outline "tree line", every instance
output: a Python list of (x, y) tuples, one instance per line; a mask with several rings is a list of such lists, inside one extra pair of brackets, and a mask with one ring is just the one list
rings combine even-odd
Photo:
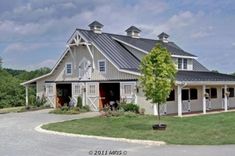
[[(11, 107), (17, 106), (21, 106), (25, 105), (25, 87), (20, 85), (20, 83), (48, 73), (50, 72), (50, 69), (46, 67), (31, 71), (21, 70), (10, 69), (6, 68), (2, 68), (2, 60), (0, 57), (0, 108)], [(34, 87), (29, 87), (29, 102), (32, 103), (36, 100), (36, 88)]]

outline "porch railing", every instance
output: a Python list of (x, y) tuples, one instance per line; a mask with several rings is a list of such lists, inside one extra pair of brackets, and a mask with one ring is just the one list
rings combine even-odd
[[(230, 107), (230, 103), (228, 98), (227, 103), (227, 107), (229, 108)], [(224, 100), (223, 98), (222, 103), (222, 107), (224, 110), (224, 104), (225, 106)]]
[(160, 105), (160, 114), (163, 115), (167, 114), (167, 104), (164, 104)]
[(191, 105), (190, 101), (183, 101), (182, 104), (182, 112), (191, 112)]
[(210, 100), (206, 100), (206, 110), (211, 110), (212, 109), (212, 105)]

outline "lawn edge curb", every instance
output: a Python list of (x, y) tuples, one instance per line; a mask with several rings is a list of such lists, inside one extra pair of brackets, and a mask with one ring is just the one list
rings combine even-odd
[(143, 140), (132, 139), (120, 138), (106, 137), (100, 136), (86, 135), (80, 134), (76, 134), (61, 132), (49, 130), (43, 129), (42, 126), (46, 124), (41, 124), (39, 125), (38, 126), (34, 128), (37, 132), (50, 134), (57, 135), (72, 137), (88, 138), (95, 139), (103, 140), (118, 141), (122, 142), (133, 143), (147, 145), (158, 145), (158, 146), (162, 145), (166, 145), (166, 142), (162, 141)]

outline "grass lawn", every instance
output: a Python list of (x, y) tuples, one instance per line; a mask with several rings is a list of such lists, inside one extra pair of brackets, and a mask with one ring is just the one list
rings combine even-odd
[(20, 106), (18, 107), (12, 107), (0, 109), (0, 114), (3, 114), (13, 112), (17, 112), (21, 110), (23, 107), (24, 109), (24, 106)]
[(235, 144), (235, 112), (231, 112), (227, 113), (224, 113), (209, 115), (189, 117), (182, 118), (167, 116), (162, 117), (162, 123), (166, 123), (168, 127), (166, 131), (156, 131), (152, 130), (152, 126), (156, 121), (156, 117), (150, 116), (144, 115), (146, 116), (137, 115), (139, 116), (130, 116), (108, 117), (97, 117), (84, 119), (74, 120), (64, 122), (48, 124), (43, 126), (43, 128), (62, 132), (66, 132), (70, 133), (91, 135), (102, 136), (125, 138), (151, 140), (164, 141), (169, 144), (195, 144), (199, 145), (204, 144), (212, 145), (225, 144)]

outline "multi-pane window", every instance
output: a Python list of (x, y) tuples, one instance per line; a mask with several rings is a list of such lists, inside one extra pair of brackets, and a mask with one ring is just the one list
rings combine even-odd
[(67, 75), (71, 75), (72, 73), (72, 64), (71, 63), (67, 63), (66, 66), (66, 73)]
[[(206, 93), (208, 93), (209, 97), (212, 98), (217, 98), (217, 89), (215, 88), (209, 88), (211, 89), (206, 89)], [(208, 98), (208, 97), (207, 96), (207, 98)]]
[(187, 70), (188, 68), (188, 60), (184, 58), (178, 58), (178, 69), (182, 69)]
[(50, 85), (48, 87), (48, 94), (51, 95), (53, 94), (53, 87), (54, 86)]
[(81, 93), (81, 89), (80, 85), (75, 85), (74, 89), (74, 93), (75, 95), (79, 95)]
[(187, 59), (183, 59), (183, 69), (187, 69), (187, 63), (188, 65), (187, 60)]
[(197, 89), (191, 88), (190, 91), (190, 99), (192, 100), (196, 100), (198, 97)]
[(126, 84), (124, 86), (124, 94), (127, 95), (131, 95), (132, 91), (132, 85)]
[(175, 101), (175, 90), (172, 90), (170, 93), (169, 98), (168, 96), (167, 101)]
[(89, 85), (89, 94), (93, 95), (94, 93), (95, 95), (95, 85)]
[(197, 89), (193, 88), (189, 88), (191, 89), (183, 89), (182, 92), (182, 100), (196, 100), (198, 97)]
[(99, 60), (98, 63), (99, 72), (105, 73), (106, 71), (106, 61), (104, 60)]
[(178, 58), (178, 69), (182, 69), (182, 58)]
[(189, 89), (182, 89), (182, 100), (190, 100), (189, 93)]
[[(229, 97), (234, 97), (234, 88), (227, 88), (227, 89), (229, 93)], [(222, 92), (222, 97), (223, 99), (225, 95), (223, 94), (225, 94), (224, 89), (223, 87)]]
[(234, 97), (234, 88), (228, 88), (229, 94), (230, 92), (229, 97)]

